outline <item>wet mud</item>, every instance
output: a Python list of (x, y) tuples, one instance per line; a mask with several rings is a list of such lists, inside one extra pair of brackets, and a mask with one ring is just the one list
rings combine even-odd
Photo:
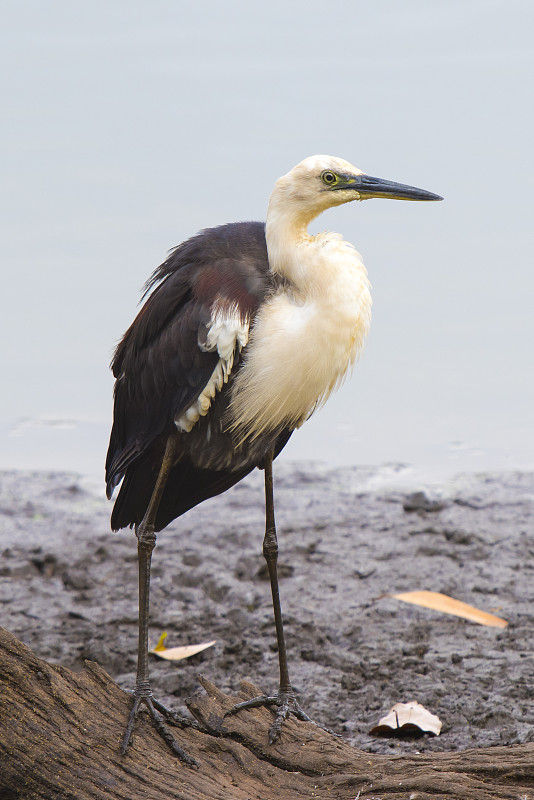
[[(400, 489), (397, 467), (334, 469), (312, 464), (274, 465), (281, 587), (291, 677), (306, 713), (366, 751), (399, 753), (512, 744), (534, 740), (534, 473), (518, 472), (461, 476), (441, 486)], [(46, 660), (82, 670), (84, 659), (96, 660), (126, 689), (134, 686), (137, 637), (136, 538), (131, 530), (112, 535), (108, 527), (111, 506), (87, 479), (63, 473), (0, 472), (0, 622)], [(167, 646), (217, 640), (213, 648), (179, 663), (150, 660), (154, 695), (172, 707), (185, 712), (184, 699), (199, 690), (196, 675), (200, 671), (224, 690), (237, 691), (241, 679), (249, 679), (266, 691), (276, 690), (278, 667), (268, 579), (261, 551), (263, 534), (263, 474), (257, 472), (224, 495), (204, 503), (160, 533), (154, 554), (151, 599), (151, 643), (167, 630)], [(368, 732), (395, 702), (417, 700), (443, 721), (442, 735), (400, 739), (376, 738)], [(485, 627), (448, 615), (402, 603), (386, 595), (418, 589), (440, 591), (509, 620), (506, 629)]]

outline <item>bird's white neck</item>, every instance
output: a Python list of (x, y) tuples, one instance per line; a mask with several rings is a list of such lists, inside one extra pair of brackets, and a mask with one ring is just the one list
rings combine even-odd
[(362, 348), (370, 324), (371, 300), (366, 270), (357, 251), (336, 233), (324, 233), (313, 236), (307, 234), (307, 225), (316, 214), (293, 216), (270, 204), (266, 232), (269, 263), (272, 272), (284, 278), (284, 284), (266, 300), (256, 315), (250, 339), (242, 365), (234, 381), (230, 410), (232, 427), (239, 441), (260, 436), (265, 432), (300, 426), (343, 380)]
[(312, 243), (314, 238), (309, 235), (307, 229), (309, 224), (321, 212), (315, 208), (299, 207), (297, 212), (286, 198), (273, 191), (269, 204), (266, 225), (266, 240), (270, 270), (291, 282), (298, 289), (311, 288), (314, 274), (310, 274), (310, 262), (302, 259), (302, 246)]

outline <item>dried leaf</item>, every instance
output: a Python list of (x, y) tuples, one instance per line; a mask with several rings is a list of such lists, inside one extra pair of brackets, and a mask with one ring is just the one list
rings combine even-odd
[(388, 714), (381, 718), (376, 726), (371, 729), (370, 733), (373, 735), (396, 735), (413, 732), (430, 733), (437, 736), (441, 730), (442, 724), (441, 720), (416, 701), (410, 701), (406, 703), (398, 703), (393, 706)]
[(450, 597), (441, 593), (423, 590), (391, 595), (389, 596), (403, 601), (457, 616), (483, 625), (503, 628), (509, 625), (507, 621), (501, 618), (480, 610), (463, 602)]
[(169, 660), (181, 660), (192, 656), (214, 645), (216, 640), (193, 645), (180, 646), (172, 648), (166, 648), (164, 642), (167, 636), (167, 632), (163, 632), (160, 637), (156, 646), (148, 651), (149, 652), (161, 658)]

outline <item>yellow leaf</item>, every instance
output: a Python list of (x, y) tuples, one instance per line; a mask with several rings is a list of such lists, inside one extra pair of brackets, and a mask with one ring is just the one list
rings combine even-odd
[(464, 618), (482, 625), (504, 628), (508, 625), (507, 621), (501, 618), (480, 610), (463, 602), (450, 597), (441, 593), (423, 590), (391, 595), (388, 595), (399, 600)]
[(163, 632), (160, 637), (154, 649), (154, 652), (157, 652), (162, 651), (166, 649), (164, 642), (167, 637), (167, 633)]
[(149, 650), (149, 652), (161, 658), (169, 660), (181, 660), (192, 656), (214, 645), (217, 640), (198, 644), (174, 647), (175, 648), (165, 648), (162, 643), (167, 634), (162, 634), (158, 643), (154, 649)]

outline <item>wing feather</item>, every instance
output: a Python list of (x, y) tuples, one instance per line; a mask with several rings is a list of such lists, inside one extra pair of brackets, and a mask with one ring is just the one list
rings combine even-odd
[(167, 260), (155, 272), (145, 288), (150, 293), (136, 318), (117, 347), (111, 366), (116, 380), (114, 395), (114, 419), (106, 462), (106, 478), (108, 497), (125, 475), (153, 447), (161, 447), (160, 442), (188, 412), (193, 423), (210, 408), (209, 397), (221, 388), (217, 369), (222, 370), (223, 383), (231, 376), (235, 356), (246, 344), (249, 325), (271, 284), (263, 223), (236, 223), (205, 231), (176, 248)]

